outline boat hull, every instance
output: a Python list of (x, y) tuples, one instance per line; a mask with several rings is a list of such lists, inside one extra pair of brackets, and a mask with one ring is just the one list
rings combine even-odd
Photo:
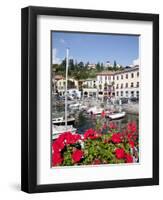
[[(65, 120), (59, 122), (57, 121), (53, 121), (51, 122), (55, 125), (65, 125)], [(67, 121), (67, 124), (70, 125), (74, 125), (75, 121), (75, 119), (71, 119)]]
[(115, 120), (124, 118), (126, 114), (124, 111), (123, 113), (113, 114), (109, 114), (105, 117), (107, 117), (112, 120)]

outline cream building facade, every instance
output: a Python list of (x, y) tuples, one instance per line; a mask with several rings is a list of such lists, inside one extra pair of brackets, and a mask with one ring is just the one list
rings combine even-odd
[(87, 79), (83, 81), (82, 85), (83, 97), (96, 97), (98, 96), (97, 89), (97, 82), (96, 78), (92, 79), (94, 78), (89, 78), (91, 79)]
[(132, 97), (139, 98), (139, 66), (134, 66), (134, 67), (124, 70), (125, 71), (115, 73), (114, 78), (115, 98), (116, 97), (125, 97), (130, 98)]
[(97, 83), (98, 97), (102, 98), (107, 97), (112, 97), (121, 98), (123, 97), (130, 98), (132, 97), (139, 98), (139, 67), (137, 64), (136, 66), (129, 68), (127, 68), (121, 71), (113, 72), (106, 72), (98, 73), (97, 76)]
[(98, 97), (101, 98), (112, 96), (116, 95), (115, 94), (114, 87), (114, 74), (113, 72), (105, 71), (107, 72), (103, 71), (105, 72), (98, 73), (96, 78), (97, 82), (97, 85)]

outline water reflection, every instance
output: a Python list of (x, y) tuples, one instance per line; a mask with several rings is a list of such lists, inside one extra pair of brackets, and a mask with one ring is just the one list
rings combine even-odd
[[(95, 130), (96, 122), (96, 121), (100, 119), (102, 117), (100, 116), (91, 116), (83, 112), (79, 112), (78, 117), (78, 119), (77, 117), (74, 125), (76, 129), (77, 127), (77, 132), (81, 134), (83, 134), (86, 130), (90, 128), (94, 128)], [(124, 118), (117, 120), (110, 120), (109, 118), (105, 118), (103, 121), (107, 124), (111, 123), (109, 122), (114, 122), (116, 125), (118, 129), (119, 130), (121, 131), (126, 125), (128, 122), (135, 121), (137, 125), (137, 127), (138, 129), (139, 117), (137, 114), (129, 114), (128, 112)]]

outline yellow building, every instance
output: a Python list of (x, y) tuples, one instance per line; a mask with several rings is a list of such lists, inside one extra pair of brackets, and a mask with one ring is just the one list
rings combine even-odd
[[(56, 92), (60, 94), (60, 95), (64, 95), (65, 91), (66, 83), (66, 81), (64, 77), (59, 75), (57, 75), (54, 77), (55, 83), (55, 88)], [(78, 81), (72, 78), (69, 78), (68, 81), (68, 89), (77, 89), (78, 91)]]

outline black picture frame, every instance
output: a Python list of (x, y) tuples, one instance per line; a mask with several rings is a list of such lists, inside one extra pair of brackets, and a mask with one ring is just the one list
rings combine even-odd
[[(126, 187), (136, 186), (159, 185), (159, 14), (132, 13), (124, 12), (103, 11), (95, 10), (69, 9), (63, 8), (38, 7), (30, 6), (30, 7), (22, 8), (21, 15), (21, 78), (22, 76), (21, 85), (21, 155), (21, 190), (30, 193), (44, 192), (65, 191), (72, 190), (95, 189), (105, 188)], [(49, 15), (79, 17), (110, 19), (136, 20), (141, 21), (151, 21), (153, 24), (153, 151), (153, 178), (147, 178), (124, 180), (120, 180), (87, 182), (87, 179), (85, 182), (56, 184), (37, 185), (37, 114), (37, 15)]]

